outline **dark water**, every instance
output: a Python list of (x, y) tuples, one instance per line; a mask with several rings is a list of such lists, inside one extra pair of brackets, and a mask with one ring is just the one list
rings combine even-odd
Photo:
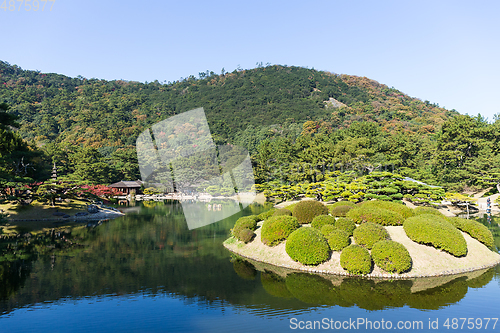
[[(271, 332), (294, 331), (306, 328), (370, 331), (485, 331), (489, 332), (500, 331), (500, 325), (494, 318), (500, 317), (500, 267), (467, 275), (404, 281), (386, 281), (322, 276), (286, 271), (232, 257), (221, 245), (239, 215), (195, 230), (188, 230), (181, 205), (171, 203), (145, 203), (125, 217), (102, 223), (97, 226), (73, 228), (59, 234), (33, 237), (28, 241), (22, 239), (3, 242), (0, 266), (0, 332)], [(500, 232), (494, 217), (490, 223), (483, 217), (480, 222), (492, 227), (498, 252), (500, 246)], [(252, 205), (245, 210), (245, 215), (261, 212), (266, 208)]]

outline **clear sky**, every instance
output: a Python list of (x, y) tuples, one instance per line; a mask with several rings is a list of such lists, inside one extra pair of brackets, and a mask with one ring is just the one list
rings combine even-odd
[(500, 111), (498, 102), (500, 83), (500, 1), (443, 1), (439, 0), (397, 1), (337, 1), (201, 1), (59, 0), (45, 3), (38, 0), (39, 9), (35, 12), (36, 0), (28, 2), (0, 0), (3, 4), (0, 10), (0, 59), (27, 69), (110, 80), (117, 79), (140, 81), (173, 81), (208, 70), (220, 73), (222, 68), (229, 72), (237, 68), (254, 68), (257, 62), (308, 67), (337, 73), (364, 76), (398, 89), (411, 96), (437, 103), (443, 107), (472, 115), (480, 114), (490, 120)]

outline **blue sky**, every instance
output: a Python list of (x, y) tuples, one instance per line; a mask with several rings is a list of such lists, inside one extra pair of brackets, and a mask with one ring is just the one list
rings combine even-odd
[(15, 11), (0, 9), (0, 59), (23, 68), (90, 78), (148, 81), (172, 81), (208, 70), (216, 72), (255, 67), (257, 62), (308, 67), (337, 73), (364, 76), (398, 89), (411, 96), (430, 101), (444, 107), (473, 115), (481, 114), (491, 120), (500, 110), (498, 99), (500, 71), (500, 1), (345, 1), (183, 1), (132, 1), (56, 0), (35, 12), (17, 1)]

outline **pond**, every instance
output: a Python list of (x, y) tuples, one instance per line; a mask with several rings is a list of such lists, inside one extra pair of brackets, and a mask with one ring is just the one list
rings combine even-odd
[[(267, 208), (259, 205), (250, 205), (242, 213), (200, 228), (189, 230), (180, 203), (171, 201), (142, 203), (124, 217), (89, 226), (69, 228), (63, 232), (33, 237), (29, 239), (3, 240), (0, 267), (0, 327), (2, 332), (210, 332), (280, 332), (315, 328), (319, 330), (398, 331), (499, 331), (500, 279), (500, 266), (467, 275), (427, 279), (388, 281), (314, 275), (286, 271), (233, 257), (222, 245), (238, 216), (259, 213)], [(500, 247), (500, 231), (495, 216), (489, 221), (484, 217), (477, 219), (494, 231), (497, 252)], [(212, 213), (207, 211), (205, 218), (209, 219)]]

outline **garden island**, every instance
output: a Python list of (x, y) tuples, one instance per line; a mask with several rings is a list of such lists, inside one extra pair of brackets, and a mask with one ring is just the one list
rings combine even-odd
[(231, 232), (232, 236), (224, 242), (224, 247), (240, 256), (273, 265), (310, 272), (343, 275), (360, 275), (370, 277), (393, 278), (410, 278), (449, 275), (474, 271), (494, 266), (500, 263), (500, 256), (494, 250), (494, 239), (488, 228), (476, 221), (455, 217), (447, 217), (436, 209), (429, 207), (419, 207), (412, 209), (401, 203), (379, 200), (366, 201), (358, 204), (345, 200), (339, 201), (329, 205), (315, 200), (304, 200), (281, 208), (275, 208), (259, 215), (245, 216), (237, 220)]

